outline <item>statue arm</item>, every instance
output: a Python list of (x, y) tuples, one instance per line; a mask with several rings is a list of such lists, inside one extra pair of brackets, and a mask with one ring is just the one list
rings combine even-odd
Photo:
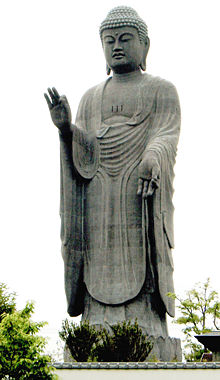
[(165, 165), (170, 166), (170, 170), (174, 166), (177, 146), (180, 129), (180, 109), (178, 96), (175, 88), (171, 83), (161, 80), (161, 83), (156, 95), (153, 113), (153, 119), (151, 127), (151, 131), (148, 144), (143, 154), (141, 162), (139, 166), (139, 173), (138, 194), (141, 194), (145, 198), (152, 195), (159, 186), (161, 178), (161, 171)]
[(72, 172), (72, 175), (77, 172), (82, 178), (89, 179), (93, 177), (98, 167), (99, 157), (99, 149), (97, 140), (95, 135), (84, 130), (80, 128), (73, 124), (72, 123), (70, 131), (59, 131), (61, 148), (61, 160), (64, 160)]
[[(48, 95), (46, 92), (44, 95), (51, 115), (51, 119), (59, 131), (61, 144), (66, 146), (61, 150), (65, 152), (65, 160), (71, 160), (72, 141), (73, 143), (73, 147), (74, 149), (74, 144), (83, 147), (85, 151), (92, 150), (93, 139), (91, 135), (86, 131), (85, 124), (83, 127), (85, 128), (78, 128), (76, 125), (72, 124), (72, 119), (71, 110), (67, 99), (65, 95), (60, 96), (57, 90), (53, 87), (52, 89), (48, 88)], [(86, 108), (82, 106), (85, 104), (84, 96), (80, 104), (77, 116), (78, 116), (78, 122), (80, 125), (80, 118), (83, 119), (82, 108)]]
[(72, 128), (73, 135), (72, 150), (74, 167), (79, 175), (83, 178), (87, 180), (93, 178), (99, 166), (99, 144), (96, 135), (91, 126), (91, 121), (93, 117), (91, 112), (92, 106), (92, 102), (94, 93), (94, 89), (90, 89), (85, 93), (80, 102), (77, 113), (74, 128)]
[(177, 145), (179, 137), (180, 129), (180, 108), (178, 96), (175, 87), (170, 83), (162, 80), (162, 84), (157, 92), (156, 101), (154, 112), (154, 117), (152, 126), (150, 139), (143, 156), (143, 160), (151, 151), (158, 160), (158, 163), (161, 164), (161, 154), (164, 149), (168, 150), (170, 154), (176, 155)]
[(97, 171), (99, 166), (99, 157), (100, 151), (99, 146), (99, 142), (96, 135), (96, 131), (94, 127), (94, 115), (92, 111), (94, 107), (92, 107), (97, 89), (97, 85), (87, 91), (83, 96), (79, 104), (79, 105), (75, 121), (75, 124), (71, 124), (72, 140), (72, 159), (75, 171), (77, 172), (82, 179), (88, 180), (93, 178)]

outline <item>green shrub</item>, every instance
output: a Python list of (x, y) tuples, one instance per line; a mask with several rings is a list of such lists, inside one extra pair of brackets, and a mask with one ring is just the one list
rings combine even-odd
[(152, 349), (153, 343), (148, 340), (146, 335), (144, 335), (136, 320), (134, 324), (129, 321), (125, 321), (122, 323), (118, 323), (115, 325), (111, 326), (112, 334), (110, 334), (105, 330), (102, 331), (102, 339), (93, 351), (93, 355), (98, 361), (103, 362), (140, 362), (145, 361), (147, 357)]
[(58, 377), (52, 374), (52, 367), (47, 364), (50, 362), (50, 357), (43, 354), (43, 351), (46, 343), (45, 339), (37, 335), (36, 335), (45, 324), (44, 322), (34, 322), (30, 319), (34, 309), (33, 303), (27, 303), (24, 309), (20, 311), (16, 311), (10, 314), (4, 314), (4, 315), (0, 324), (0, 379), (23, 380), (27, 379), (32, 380), (54, 379)]
[(84, 322), (81, 322), (79, 326), (73, 323), (69, 323), (66, 319), (62, 325), (62, 329), (59, 334), (61, 338), (66, 344), (69, 349), (72, 356), (75, 361), (89, 361), (112, 362), (130, 362), (144, 361), (149, 354), (154, 344), (148, 340), (138, 325), (137, 321), (133, 324), (129, 321), (124, 321), (123, 323), (119, 323), (110, 327), (111, 333), (107, 332), (105, 329), (97, 330), (94, 327), (90, 326), (88, 321)]
[(62, 322), (62, 329), (59, 333), (60, 338), (64, 341), (69, 349), (72, 356), (75, 361), (80, 362), (85, 362), (89, 361), (93, 347), (93, 346), (97, 344), (100, 338), (100, 334), (95, 328), (90, 326), (88, 321), (82, 322), (78, 326), (72, 322), (69, 322), (67, 319)]

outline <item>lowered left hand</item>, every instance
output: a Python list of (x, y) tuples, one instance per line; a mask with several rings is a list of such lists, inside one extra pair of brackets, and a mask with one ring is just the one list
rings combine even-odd
[(146, 198), (153, 195), (155, 191), (159, 186), (160, 174), (160, 167), (157, 159), (154, 154), (149, 153), (141, 162), (138, 169), (139, 180), (138, 181), (138, 188), (137, 193), (138, 195), (142, 195), (142, 198)]

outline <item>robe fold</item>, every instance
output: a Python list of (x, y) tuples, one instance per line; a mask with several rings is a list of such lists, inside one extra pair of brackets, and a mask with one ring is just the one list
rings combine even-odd
[[(60, 135), (61, 149), (61, 230), (62, 248), (65, 270), (65, 285), (69, 315), (75, 316), (83, 312), (85, 288), (93, 298), (106, 305), (117, 305), (122, 304), (136, 297), (143, 288), (146, 293), (159, 292), (161, 299), (168, 314), (174, 316), (174, 302), (166, 294), (174, 291), (172, 276), (173, 272), (172, 249), (174, 245), (173, 232), (173, 172), (180, 127), (180, 110), (178, 97), (174, 86), (166, 81), (143, 73), (141, 84), (137, 86), (137, 99), (136, 110), (133, 116), (125, 122), (110, 125), (106, 125), (102, 119), (102, 104), (103, 94), (107, 81), (89, 90), (83, 97), (79, 106), (75, 124), (80, 134), (73, 128), (73, 134)], [(156, 157), (161, 168), (160, 186), (148, 200), (143, 200), (137, 195), (138, 167), (151, 151)]]

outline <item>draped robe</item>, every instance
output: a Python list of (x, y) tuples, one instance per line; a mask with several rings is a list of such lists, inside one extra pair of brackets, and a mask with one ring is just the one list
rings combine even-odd
[[(172, 202), (173, 188), (173, 171), (180, 126), (180, 110), (178, 98), (175, 88), (171, 83), (159, 78), (143, 74), (141, 84), (137, 86), (137, 99), (136, 110), (133, 116), (125, 122), (110, 125), (106, 125), (102, 119), (102, 104), (103, 94), (107, 81), (89, 90), (83, 97), (80, 103), (75, 123), (79, 133), (73, 129), (73, 134), (60, 134), (61, 150), (61, 228), (62, 250), (65, 272), (65, 287), (68, 305), (68, 313), (73, 317), (83, 312), (85, 289), (96, 300), (107, 305), (120, 305), (136, 297), (144, 287), (146, 293), (158, 292), (168, 314), (174, 315), (174, 301), (167, 297), (167, 292), (173, 292), (173, 265), (171, 249), (173, 245), (173, 206)], [(144, 200), (137, 195), (138, 167), (141, 161), (151, 152), (156, 156), (161, 169), (160, 186), (149, 200)]]

